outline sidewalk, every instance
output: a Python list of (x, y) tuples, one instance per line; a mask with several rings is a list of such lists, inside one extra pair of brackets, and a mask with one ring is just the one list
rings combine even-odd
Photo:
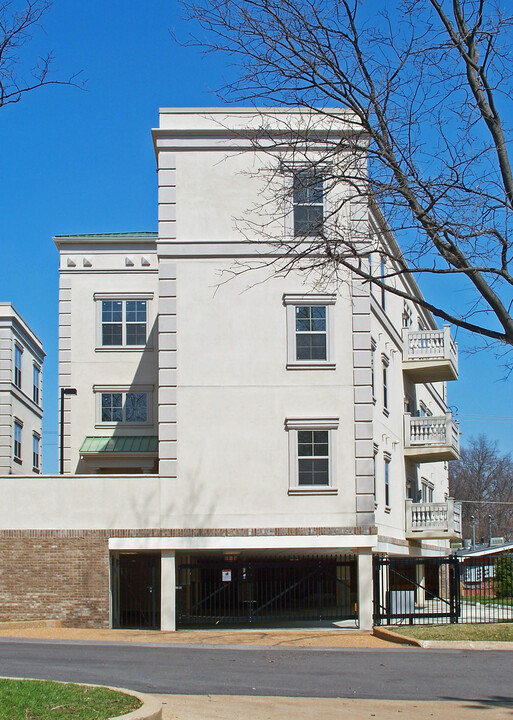
[(89, 629), (54, 627), (31, 627), (39, 623), (0, 623), (0, 637), (21, 637), (31, 639), (114, 642), (165, 643), (172, 644), (203, 645), (257, 645), (303, 647), (378, 648), (397, 647), (397, 645), (373, 636), (371, 632), (363, 632), (350, 628), (336, 629), (246, 630), (242, 631), (232, 630), (182, 630), (175, 632), (135, 630)]
[(486, 717), (490, 720), (511, 720), (513, 709), (510, 704), (502, 706), (472, 701), (463, 702), (366, 700), (342, 699), (235, 696), (206, 696), (158, 695), (157, 697), (163, 704), (163, 720), (338, 720), (370, 720), (374, 717), (378, 720), (444, 720), (482, 720)]

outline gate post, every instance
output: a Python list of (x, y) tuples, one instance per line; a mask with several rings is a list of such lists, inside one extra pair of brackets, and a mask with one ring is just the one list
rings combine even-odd
[(359, 549), (357, 555), (358, 579), (358, 624), (360, 630), (371, 630), (373, 625), (373, 558), (371, 549)]
[(175, 550), (163, 550), (161, 554), (161, 630), (176, 631), (176, 585)]

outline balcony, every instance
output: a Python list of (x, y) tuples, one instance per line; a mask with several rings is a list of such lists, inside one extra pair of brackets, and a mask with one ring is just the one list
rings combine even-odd
[(417, 383), (433, 382), (455, 380), (458, 376), (458, 358), (457, 345), (451, 336), (449, 325), (445, 325), (442, 330), (422, 330), (416, 331), (407, 329), (403, 330), (403, 370), (412, 382)]
[(448, 497), (447, 502), (437, 503), (414, 503), (411, 499), (406, 499), (406, 538), (411, 539), (448, 539), (461, 538), (461, 504)]
[(415, 462), (434, 462), (458, 459), (460, 455), (459, 448), (459, 424), (453, 420), (451, 412), (447, 412), (443, 416), (432, 416), (412, 417), (410, 413), (405, 413), (404, 420), (404, 455), (410, 458)]

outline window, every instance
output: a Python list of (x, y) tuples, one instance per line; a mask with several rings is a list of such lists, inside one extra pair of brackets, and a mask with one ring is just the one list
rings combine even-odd
[(22, 356), (23, 350), (20, 346), (16, 344), (14, 348), (14, 382), (15, 386), (21, 389), (22, 375)]
[(413, 312), (411, 307), (409, 303), (404, 301), (403, 307), (402, 320), (402, 327), (407, 328), (411, 327), (413, 322)]
[(312, 236), (321, 234), (324, 217), (323, 194), (323, 175), (311, 169), (297, 170), (293, 178), (293, 214), (294, 236)]
[(33, 469), (39, 471), (40, 467), (40, 436), (34, 433), (33, 436), (33, 456), (32, 454), (33, 459), (32, 461), (33, 465)]
[(390, 466), (391, 458), (388, 454), (384, 454), (384, 491), (385, 507), (388, 508), (390, 507)]
[(22, 460), (21, 458), (21, 454), (22, 428), (22, 422), (15, 420), (14, 423), (14, 460), (21, 464)]
[(148, 394), (145, 392), (101, 392), (101, 404), (100, 423), (135, 423), (139, 424), (148, 422)]
[(382, 370), (383, 392), (383, 411), (388, 414), (388, 372), (389, 361), (387, 357), (383, 355), (382, 358)]
[(101, 346), (140, 346), (146, 344), (147, 334), (147, 300), (101, 300)]
[(39, 366), (33, 365), (33, 400), (35, 404), (40, 405), (40, 380), (41, 372)]
[(372, 394), (373, 400), (375, 397), (375, 362), (376, 348), (376, 344), (375, 340), (371, 337), (371, 382)]
[(289, 493), (322, 492), (336, 492), (334, 485), (334, 450), (335, 436), (334, 432), (338, 426), (338, 419), (324, 420), (315, 420), (291, 419), (286, 421), (285, 426), (289, 434), (290, 479), (289, 488)]
[(432, 503), (434, 499), (434, 485), (428, 481), (423, 477), (421, 480), (421, 502), (428, 503)]
[(379, 449), (377, 444), (373, 444), (373, 493), (375, 509), (377, 507), (377, 503), (376, 480), (376, 460)]
[(318, 369), (334, 369), (333, 356), (333, 327), (332, 306), (335, 302), (335, 295), (285, 295), (283, 301), (287, 309), (287, 369), (305, 368)]
[[(386, 259), (381, 255), (380, 270), (380, 280), (385, 283), (386, 271), (387, 273), (386, 264)], [(384, 288), (385, 287), (381, 287), (380, 301), (382, 309), (385, 310), (386, 304), (386, 292)]]

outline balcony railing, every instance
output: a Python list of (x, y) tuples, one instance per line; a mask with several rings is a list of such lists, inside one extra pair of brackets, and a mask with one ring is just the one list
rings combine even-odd
[(446, 502), (436, 503), (429, 503), (425, 502), (415, 503), (411, 499), (406, 500), (406, 534), (408, 538), (454, 538), (461, 537), (461, 504), (456, 502), (451, 497)]
[(422, 382), (452, 380), (458, 377), (458, 356), (457, 345), (452, 338), (449, 325), (445, 325), (441, 330), (416, 330), (404, 329), (403, 334), (404, 345), (403, 352), (403, 368), (405, 372), (409, 373), (414, 381)]
[(410, 413), (405, 413), (404, 432), (404, 438), (405, 456), (416, 457), (418, 462), (423, 462), (459, 459), (459, 424), (452, 419), (452, 413), (448, 412), (441, 416), (432, 416), (412, 417)]

